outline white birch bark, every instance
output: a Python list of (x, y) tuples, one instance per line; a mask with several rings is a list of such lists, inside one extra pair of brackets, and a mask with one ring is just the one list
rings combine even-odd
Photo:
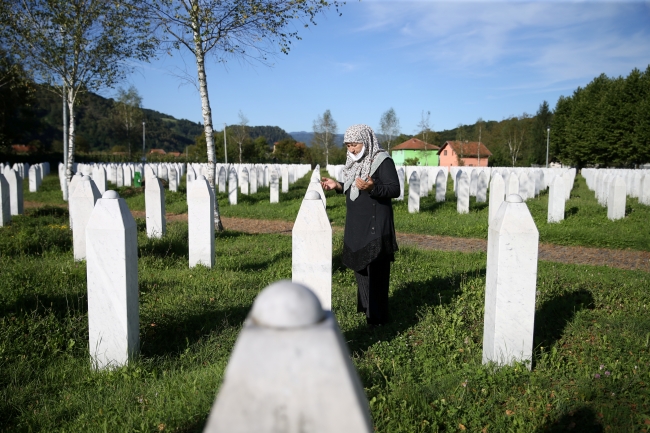
[(75, 97), (74, 90), (72, 86), (68, 86), (67, 88), (68, 98), (67, 96), (68, 110), (69, 121), (68, 124), (68, 152), (66, 172), (66, 176), (68, 183), (68, 185), (71, 180), (73, 175), (74, 153), (75, 149), (75, 126), (74, 103)]
[(215, 189), (215, 155), (212, 120), (211, 110), (209, 100), (207, 82), (207, 77), (205, 71), (205, 54), (201, 42), (200, 30), (196, 20), (193, 24), (193, 33), (198, 76), (199, 90), (202, 106), (202, 111), (207, 149), (208, 169), (208, 182), (214, 193), (214, 220), (215, 230), (218, 232), (225, 230), (221, 221), (217, 193)]

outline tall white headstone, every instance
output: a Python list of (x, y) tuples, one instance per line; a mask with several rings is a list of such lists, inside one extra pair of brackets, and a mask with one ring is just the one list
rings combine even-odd
[(332, 231), (328, 216), (322, 203), (320, 194), (313, 190), (307, 192), (302, 202), (292, 230), (292, 282), (302, 284), (309, 285), (318, 297), (323, 308), (331, 311), (332, 273)]
[(519, 195), (508, 195), (489, 227), (488, 240), (483, 347), (483, 364), (493, 362), (499, 365), (507, 365), (516, 362), (528, 362), (528, 369), (532, 360), (539, 234), (533, 219), (526, 205)]
[(403, 167), (400, 167), (397, 171), (399, 183), (400, 185), (400, 196), (395, 199), (401, 201), (404, 199), (404, 192), (405, 176), (405, 172)]
[(241, 171), (240, 173), (241, 179), (240, 188), (240, 192), (244, 195), (249, 195), (249, 188), (250, 182), (249, 177), (249, 173), (248, 169), (244, 167)]
[(122, 165), (118, 165), (116, 169), (116, 186), (119, 187), (123, 187), (124, 185), (124, 168)]
[(214, 193), (207, 180), (203, 175), (199, 175), (196, 180), (191, 183), (191, 187), (188, 192), (188, 208), (189, 266), (193, 267), (199, 264), (212, 268), (215, 263), (215, 243), (213, 210), (214, 212)]
[(227, 188), (227, 177), (226, 168), (222, 166), (219, 170), (218, 181), (219, 192), (222, 193), (226, 192)]
[(96, 202), (101, 196), (92, 179), (87, 175), (82, 177), (73, 194), (69, 199), (69, 210), (71, 218), (74, 222), (73, 228), (73, 250), (74, 260), (79, 261), (86, 259), (86, 228)]
[(97, 188), (101, 195), (106, 191), (106, 183), (107, 181), (106, 176), (106, 172), (104, 168), (100, 166), (98, 166), (93, 169), (92, 174), (93, 181), (94, 181)]
[(92, 366), (99, 369), (123, 366), (139, 352), (138, 264), (137, 231), (135, 222), (124, 200), (114, 191), (107, 191), (97, 202), (86, 227), (88, 315), (89, 327), (89, 346)]
[(178, 170), (174, 167), (173, 166), (169, 168), (168, 173), (168, 182), (169, 190), (172, 192), (178, 192), (179, 179), (179, 175)]
[(607, 209), (607, 213), (608, 219), (614, 221), (625, 217), (626, 197), (626, 184), (622, 177), (617, 176), (610, 181)]
[(281, 179), (282, 186), (281, 184), (281, 189), (283, 193), (288, 193), (289, 191), (289, 177), (288, 170), (286, 166), (283, 166), (281, 169), (282, 181)]
[(270, 174), (270, 203), (279, 203), (279, 177), (277, 171), (273, 169)]
[(429, 174), (427, 169), (425, 166), (424, 168), (420, 170), (419, 175), (420, 173), (420, 197), (428, 197), (428, 185), (429, 183), (428, 178)]
[(457, 197), (457, 212), (460, 214), (465, 214), (469, 213), (469, 199), (470, 193), (469, 186), (469, 179), (467, 173), (464, 171), (459, 171), (459, 176), (457, 180), (457, 185), (456, 189)]
[(439, 170), (436, 179), (436, 202), (442, 202), (446, 200), (447, 176), (446, 172), (443, 170)]
[(145, 184), (145, 204), (146, 222), (147, 236), (150, 238), (162, 238), (166, 232), (165, 196), (163, 185), (157, 177), (153, 176), (147, 176)]
[(10, 209), (11, 215), (23, 215), (23, 188), (22, 179), (14, 169), (5, 172), (5, 176), (9, 186), (10, 205)]
[(331, 312), (323, 310), (316, 295), (305, 286), (281, 280), (269, 286), (258, 295), (237, 339), (224, 375), (224, 380), (206, 423), (204, 433), (299, 432), (339, 433), (343, 432), (370, 433), (373, 429), (367, 399), (334, 316)]
[(229, 172), (228, 179), (228, 187), (229, 201), (230, 205), (238, 205), (238, 178), (237, 173), (233, 167)]
[(488, 222), (490, 226), (501, 205), (505, 199), (505, 183), (503, 178), (498, 172), (494, 174), (490, 182), (489, 195), (489, 220)]
[(548, 210), (547, 223), (555, 223), (564, 220), (565, 206), (565, 201), (564, 180), (562, 176), (556, 176), (550, 186), (548, 200)]
[(38, 178), (37, 167), (36, 165), (32, 165), (29, 169), (28, 182), (29, 180), (29, 191), (32, 192), (37, 192), (39, 184), (38, 183), (39, 179)]
[(481, 171), (478, 177), (477, 182), (476, 203), (485, 203), (487, 199), (487, 195), (488, 177), (485, 171)]
[(506, 183), (506, 187), (505, 192), (506, 196), (513, 194), (518, 194), (519, 190), (519, 179), (515, 172), (512, 172), (508, 174), (508, 175)]
[(420, 205), (420, 181), (417, 170), (413, 170), (410, 175), (409, 180), (409, 186), (408, 209), (409, 213), (418, 213)]
[(478, 188), (478, 170), (474, 169), (472, 169), (470, 175), (469, 179), (470, 183), (469, 190), (469, 195), (472, 196), (476, 197)]
[(650, 205), (650, 171), (647, 171), (641, 179), (640, 183), (639, 198), (639, 202), (645, 205)]

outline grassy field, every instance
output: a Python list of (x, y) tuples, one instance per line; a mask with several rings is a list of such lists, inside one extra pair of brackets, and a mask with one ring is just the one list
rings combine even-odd
[[(334, 240), (333, 307), (369, 399), (377, 432), (482, 432), (643, 432), (650, 423), (650, 330), (648, 273), (539, 262), (534, 362), (530, 372), (524, 365), (496, 369), (481, 364), (481, 352), (486, 255), (436, 252), (404, 248), (398, 253), (391, 277), (391, 324), (370, 330), (356, 308), (354, 275), (341, 264), (342, 239), (339, 233)], [(257, 293), (271, 282), (291, 276), (291, 237), (279, 235), (251, 235), (229, 231), (216, 236), (216, 268), (188, 268), (186, 223), (169, 223), (167, 236), (161, 240), (147, 240), (142, 219), (138, 221), (141, 358), (127, 367), (107, 372), (92, 372), (88, 356), (88, 334), (85, 263), (73, 263), (67, 212), (57, 206), (31, 210), (0, 232), (0, 431), (133, 432), (200, 432), (219, 387), (228, 358), (243, 321)], [(290, 213), (291, 202), (270, 210)], [(222, 200), (224, 215), (235, 216), (233, 209)]]
[[(584, 178), (578, 175), (570, 198), (566, 203), (565, 221), (555, 224), (547, 224), (548, 193), (543, 194), (526, 202), (540, 232), (540, 242), (572, 246), (583, 246), (650, 251), (650, 230), (647, 225), (650, 220), (650, 207), (640, 204), (637, 199), (627, 198), (626, 218), (616, 221), (607, 220), (607, 209), (598, 204), (592, 191), (588, 190)], [(408, 214), (407, 201), (394, 201), (395, 220), (396, 230), (401, 232), (487, 239), (488, 203), (476, 203), (474, 197), (470, 198), (470, 213), (460, 216), (456, 210), (456, 204), (450, 180), (447, 190), (447, 201), (440, 203), (435, 202), (435, 194), (422, 198), (419, 214)], [(269, 198), (269, 188), (261, 188), (259, 193), (251, 195), (239, 195), (237, 205), (231, 206), (225, 193), (218, 194), (221, 213), (227, 217), (235, 217), (294, 221), (309, 180), (307, 175), (291, 186), (289, 193), (280, 195), (280, 203), (271, 204)], [(57, 178), (53, 176), (47, 176), (41, 192), (31, 194), (25, 187), (25, 200), (54, 204), (63, 204)], [(343, 226), (345, 222), (345, 196), (330, 191), (327, 195), (327, 212), (334, 226)], [(187, 213), (185, 185), (183, 180), (178, 193), (165, 191), (166, 211), (173, 213)], [(145, 211), (143, 188), (118, 188), (118, 192), (125, 198), (130, 209)], [(405, 193), (408, 198), (408, 184)]]

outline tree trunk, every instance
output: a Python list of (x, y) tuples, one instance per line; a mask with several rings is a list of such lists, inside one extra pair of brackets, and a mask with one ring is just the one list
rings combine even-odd
[(195, 52), (196, 58), (199, 88), (202, 105), (202, 111), (207, 149), (208, 167), (208, 181), (214, 193), (214, 223), (216, 232), (222, 232), (224, 228), (221, 221), (219, 207), (215, 185), (215, 154), (211, 111), (208, 94), (207, 79), (205, 71), (205, 54), (200, 42), (200, 35), (198, 31), (198, 27), (194, 27), (194, 32)]
[(68, 132), (68, 154), (66, 172), (66, 177), (69, 185), (73, 175), (75, 140), (75, 126), (74, 103), (74, 90), (72, 86), (67, 88), (68, 95), (67, 99), (68, 105), (68, 113), (69, 117)]

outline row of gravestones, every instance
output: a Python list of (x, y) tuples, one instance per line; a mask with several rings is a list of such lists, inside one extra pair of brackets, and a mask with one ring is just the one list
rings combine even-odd
[(606, 169), (584, 168), (582, 173), (586, 180), (588, 188), (593, 191), (599, 204), (607, 208), (607, 215), (610, 220), (617, 220), (625, 217), (625, 210), (627, 202), (627, 197), (637, 198), (640, 204), (650, 205), (650, 170), (646, 169)]
[(22, 215), (24, 211), (23, 185), (23, 181), (26, 177), (29, 180), (30, 192), (36, 192), (42, 183), (43, 177), (49, 173), (49, 163), (41, 163), (32, 165), (20, 163), (17, 163), (12, 166), (8, 164), (0, 164), (0, 227), (8, 225), (11, 222), (12, 216)]
[[(278, 282), (264, 289), (256, 299), (234, 347), (222, 385), (205, 428), (207, 432), (268, 430), (270, 426), (292, 431), (299, 427), (306, 431), (372, 431), (372, 423), (364, 393), (335, 319), (331, 312), (332, 236), (318, 167), (312, 174), (292, 232), (292, 282)], [(107, 191), (94, 205), (86, 225), (89, 343), (94, 367), (100, 369), (124, 364), (139, 351), (139, 325), (137, 251), (137, 236), (135, 223), (124, 201), (113, 191)], [(523, 200), (517, 195), (509, 195), (490, 224), (488, 240), (488, 258), (483, 361), (503, 365), (518, 361), (531, 363), (534, 322), (538, 232)], [(213, 193), (203, 176), (199, 175), (189, 191), (190, 260), (208, 266), (214, 263), (214, 227), (212, 223)], [(92, 179), (86, 175), (72, 197), (73, 204), (82, 187), (92, 189)], [(195, 244), (203, 254), (202, 259), (192, 254)]]

